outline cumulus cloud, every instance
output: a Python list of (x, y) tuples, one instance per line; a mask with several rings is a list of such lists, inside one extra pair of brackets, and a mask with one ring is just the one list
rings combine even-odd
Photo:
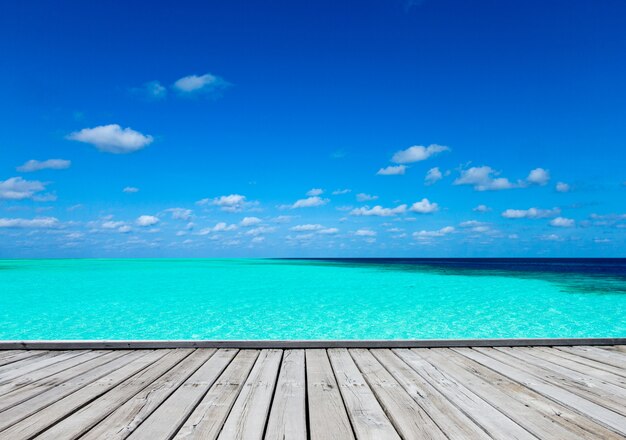
[(543, 235), (539, 237), (542, 241), (563, 241), (564, 239), (560, 236), (556, 234), (546, 234), (548, 235)]
[(180, 208), (176, 207), (178, 208), (170, 208), (165, 210), (165, 212), (170, 213), (171, 217), (176, 220), (183, 220), (187, 221), (191, 219), (193, 212), (191, 209)]
[(195, 203), (200, 206), (207, 205), (211, 205), (218, 206), (222, 210), (230, 212), (237, 212), (242, 210), (246, 206), (252, 204), (252, 202), (247, 202), (246, 198), (247, 197), (239, 194), (230, 194), (211, 199), (207, 198), (201, 200)]
[(372, 201), (378, 199), (378, 196), (364, 193), (360, 193), (356, 195), (356, 197), (357, 201), (362, 202), (368, 201)]
[(118, 221), (108, 220), (102, 223), (102, 228), (107, 229), (116, 229), (120, 227), (125, 225), (126, 223), (122, 221)]
[(209, 95), (215, 95), (229, 87), (229, 83), (218, 76), (208, 73), (203, 75), (191, 75), (180, 78), (173, 84), (173, 88), (181, 95), (196, 95), (200, 94)]
[(483, 204), (481, 204), (472, 209), (474, 211), (483, 213), (491, 211), (491, 208)]
[(32, 172), (47, 169), (52, 169), (56, 170), (65, 169), (69, 168), (71, 165), (71, 161), (62, 159), (50, 159), (42, 161), (34, 160), (30, 160), (15, 169), (20, 172)]
[(0, 228), (32, 228), (36, 229), (41, 228), (41, 229), (59, 227), (59, 220), (54, 217), (38, 217), (33, 219), (15, 218), (0, 218)]
[(425, 184), (427, 185), (431, 185), (435, 183), (443, 178), (443, 175), (438, 167), (434, 167), (429, 170), (428, 171), (425, 177)]
[(160, 221), (158, 217), (149, 215), (141, 215), (136, 219), (136, 223), (138, 226), (145, 227), (156, 225)]
[(455, 230), (455, 228), (451, 226), (447, 226), (437, 230), (423, 230), (416, 232), (412, 234), (414, 238), (421, 239), (426, 239), (436, 237), (441, 237), (453, 233)]
[(575, 220), (567, 218), (561, 217), (556, 217), (550, 221), (550, 225), (556, 227), (566, 227), (566, 228), (575, 226)]
[(318, 196), (322, 194), (323, 194), (324, 191), (322, 189), (318, 188), (313, 188), (306, 193), (307, 196)]
[(284, 207), (293, 209), (313, 207), (323, 206), (329, 202), (329, 199), (323, 198), (318, 197), (320, 196), (312, 196), (307, 198), (298, 200), (291, 205), (283, 206)]
[(317, 231), (318, 234), (322, 234), (329, 235), (336, 234), (340, 231), (339, 230), (338, 228), (325, 228)]
[(351, 190), (349, 189), (338, 189), (332, 192), (333, 195), (341, 195), (346, 194), (351, 192)]
[(542, 168), (537, 168), (532, 170), (531, 170), (526, 180), (528, 183), (533, 184), (542, 185), (542, 186), (547, 184), (550, 178), (549, 171)]
[(410, 207), (410, 211), (418, 213), (425, 214), (433, 213), (439, 210), (438, 204), (430, 202), (427, 198), (424, 198), (420, 201), (415, 203)]
[(117, 124), (111, 124), (109, 125), (99, 126), (92, 128), (86, 128), (68, 135), (67, 139), (94, 145), (100, 151), (116, 154), (122, 154), (131, 153), (142, 149), (153, 142), (153, 137), (149, 135), (145, 135), (128, 127), (123, 129)]
[(389, 216), (396, 216), (394, 215), (405, 213), (407, 209), (407, 205), (405, 203), (394, 208), (384, 208), (378, 204), (372, 208), (366, 207), (357, 208), (352, 210), (349, 214), (356, 216), (380, 216), (384, 217)]
[(450, 150), (448, 147), (435, 144), (432, 144), (427, 147), (418, 145), (409, 147), (405, 150), (398, 151), (393, 156), (391, 160), (395, 163), (411, 163), (425, 160), (439, 153)]
[(273, 232), (277, 229), (273, 227), (262, 226), (258, 226), (260, 227), (253, 228), (245, 232), (246, 235), (257, 236)]
[(38, 201), (47, 201), (45, 195), (37, 194), (46, 189), (46, 183), (38, 181), (32, 181), (26, 180), (21, 177), (13, 177), (4, 181), (0, 181), (0, 199), (9, 200), (19, 200), (32, 199)]
[(560, 208), (545, 209), (533, 208), (526, 209), (507, 209), (502, 213), (502, 217), (512, 219), (516, 219), (525, 218), (532, 219), (553, 217), (560, 214)]
[(376, 232), (370, 229), (360, 229), (354, 232), (355, 237), (356, 236), (363, 237), (374, 237), (378, 234)]
[(123, 190), (124, 193), (135, 193), (139, 192), (139, 188), (127, 186)]
[(406, 170), (406, 166), (404, 165), (400, 165), (396, 166), (389, 166), (378, 170), (377, 175), (404, 175)]
[(570, 191), (571, 189), (570, 185), (566, 183), (562, 182), (558, 182), (555, 187), (556, 191), (558, 192), (565, 193)]
[(255, 217), (245, 217), (241, 220), (240, 224), (241, 226), (246, 227), (252, 226), (261, 223), (262, 219)]
[(482, 166), (480, 167), (472, 167), (468, 169), (461, 170), (461, 174), (454, 182), (455, 185), (472, 185), (476, 191), (501, 190), (515, 188), (517, 185), (511, 182), (506, 178), (502, 177), (497, 177), (500, 173), (488, 166)]

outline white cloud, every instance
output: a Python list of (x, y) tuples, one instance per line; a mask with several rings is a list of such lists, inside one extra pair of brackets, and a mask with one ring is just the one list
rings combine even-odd
[(339, 229), (337, 228), (326, 228), (324, 229), (318, 230), (317, 233), (320, 234), (330, 235), (335, 234), (339, 232)]
[(505, 210), (502, 214), (503, 217), (513, 219), (527, 218), (531, 219), (552, 217), (556, 216), (561, 213), (559, 208), (545, 209), (541, 209), (533, 207), (525, 210), (513, 209), (509, 209)]
[(549, 171), (542, 168), (537, 168), (532, 170), (531, 170), (526, 180), (528, 183), (542, 185), (546, 185), (550, 178)]
[(149, 215), (141, 215), (136, 219), (136, 223), (138, 226), (145, 227), (152, 226), (156, 224), (160, 221), (158, 217)]
[(349, 214), (356, 216), (380, 216), (384, 217), (389, 216), (396, 216), (394, 215), (405, 213), (407, 209), (407, 205), (405, 203), (394, 208), (384, 208), (378, 204), (372, 208), (366, 207), (357, 208), (352, 210)]
[(426, 239), (436, 237), (441, 237), (449, 234), (454, 232), (455, 228), (451, 226), (447, 226), (442, 228), (438, 230), (422, 230), (418, 232), (413, 232), (413, 237), (420, 239)]
[(105, 229), (116, 229), (120, 227), (125, 225), (125, 222), (121, 221), (117, 221), (110, 220), (103, 222), (101, 226)]
[(570, 185), (566, 183), (562, 182), (558, 182), (555, 187), (556, 191), (558, 192), (565, 193), (570, 191), (571, 189)]
[(294, 216), (286, 215), (281, 215), (272, 219), (273, 222), (278, 223), (287, 223), (291, 221), (293, 217)]
[(351, 190), (349, 189), (338, 189), (332, 192), (333, 195), (341, 195), (346, 194), (351, 192)]
[(368, 229), (360, 229), (356, 231), (355, 230), (354, 235), (362, 237), (373, 237), (377, 235), (375, 231)]
[(430, 169), (427, 173), (425, 177), (425, 184), (427, 185), (431, 185), (435, 183), (443, 178), (443, 175), (438, 167), (435, 167)]
[(195, 203), (201, 206), (206, 205), (210, 205), (219, 206), (222, 210), (230, 212), (236, 212), (240, 211), (247, 205), (251, 204), (253, 202), (247, 202), (245, 196), (238, 194), (232, 194), (221, 196), (213, 199), (205, 198)]
[(313, 188), (306, 193), (307, 196), (318, 196), (322, 194), (323, 194), (324, 191), (322, 189), (318, 188)]
[(563, 241), (563, 238), (560, 236), (556, 234), (549, 234), (547, 235), (543, 235), (539, 237), (541, 240), (546, 241)]
[(62, 159), (49, 159), (44, 161), (30, 160), (25, 163), (17, 168), (17, 171), (24, 172), (32, 172), (47, 169), (53, 169), (57, 170), (70, 168), (71, 164), (71, 161)]
[(317, 196), (313, 196), (303, 199), (299, 199), (293, 204), (287, 207), (292, 209), (312, 207), (322, 206), (328, 203), (330, 199), (324, 199)]
[(9, 200), (17, 200), (32, 199), (40, 201), (45, 201), (45, 195), (38, 195), (36, 194), (46, 189), (46, 183), (38, 181), (30, 181), (26, 180), (21, 177), (13, 177), (4, 181), (0, 181), (0, 199)]
[(132, 93), (151, 101), (164, 100), (167, 96), (167, 89), (159, 81), (155, 80), (144, 83), (141, 87), (131, 89), (131, 93)]
[(190, 75), (179, 79), (173, 84), (173, 88), (181, 94), (213, 94), (229, 87), (231, 85), (221, 78), (217, 76), (208, 73), (203, 75)]
[(561, 217), (556, 217), (550, 221), (550, 225), (552, 226), (559, 227), (571, 227), (575, 226), (575, 220), (567, 218)]
[(448, 147), (435, 144), (432, 144), (427, 147), (417, 145), (408, 148), (408, 149), (399, 151), (394, 154), (391, 161), (395, 163), (411, 163), (425, 160), (432, 156), (445, 151), (449, 151)]
[(241, 220), (240, 224), (241, 226), (246, 227), (252, 226), (257, 224), (263, 221), (259, 218), (255, 217), (245, 217)]
[(251, 241), (251, 243), (260, 243), (264, 241), (265, 241), (265, 237), (261, 236), (255, 236)]
[(0, 228), (53, 228), (59, 226), (59, 220), (54, 217), (38, 217), (33, 219), (15, 218), (0, 218)]
[(67, 139), (90, 144), (94, 146), (101, 151), (116, 154), (124, 154), (134, 152), (142, 149), (153, 142), (153, 137), (149, 135), (145, 135), (128, 127), (123, 129), (117, 124), (111, 124), (109, 125), (99, 126), (92, 128), (86, 128), (68, 135)]
[(474, 211), (483, 213), (488, 212), (492, 210), (491, 208), (483, 204), (481, 204), (472, 209)]
[(198, 235), (207, 235), (211, 233), (218, 232), (225, 232), (232, 231), (237, 229), (237, 225), (233, 224), (228, 224), (224, 222), (218, 222), (215, 226), (206, 228), (203, 229), (198, 232)]
[(127, 186), (129, 187), (125, 187), (123, 190), (124, 193), (135, 193), (139, 192), (139, 188), (133, 187)]
[(178, 208), (169, 208), (164, 211), (171, 214), (172, 219), (179, 220), (183, 220), (187, 221), (191, 219), (193, 212), (191, 209), (180, 208), (176, 207)]
[(461, 170), (461, 174), (454, 182), (455, 185), (472, 185), (476, 191), (500, 190), (509, 189), (519, 186), (512, 183), (507, 178), (497, 177), (500, 174), (488, 166), (482, 166), (480, 167), (472, 167), (468, 169)]
[(324, 228), (324, 226), (320, 224), (303, 224), (301, 225), (297, 225), (290, 228), (291, 231), (299, 232), (310, 231), (315, 231), (320, 230)]
[(397, 166), (390, 166), (383, 168), (379, 169), (379, 171), (375, 174), (380, 175), (404, 175), (406, 170), (406, 166), (404, 165), (399, 165)]
[(360, 193), (356, 195), (356, 197), (357, 201), (362, 202), (368, 201), (372, 201), (378, 199), (379, 197), (375, 195), (372, 195), (364, 193)]
[(276, 228), (272, 227), (262, 226), (248, 230), (248, 231), (244, 234), (254, 236), (262, 235), (268, 233), (274, 232)]
[(127, 225), (122, 225), (124, 226), (120, 226), (117, 230), (121, 233), (127, 233), (131, 231), (132, 229), (131, 227)]
[(415, 203), (411, 206), (410, 211), (423, 214), (433, 213), (439, 210), (439, 207), (437, 203), (432, 203), (426, 198), (424, 198), (420, 201)]

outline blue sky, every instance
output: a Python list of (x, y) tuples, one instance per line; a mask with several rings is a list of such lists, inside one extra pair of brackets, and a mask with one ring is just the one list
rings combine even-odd
[(224, 2), (111, 2), (47, 1), (3, 2), (0, 12), (0, 258), (14, 257), (455, 256), (625, 256), (626, 242), (626, 3), (619, 1), (367, 1), (234, 1)]

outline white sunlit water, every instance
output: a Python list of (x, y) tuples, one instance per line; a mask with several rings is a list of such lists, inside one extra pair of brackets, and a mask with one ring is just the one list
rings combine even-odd
[(593, 279), (587, 280), (584, 290), (567, 281), (572, 275), (562, 275), (564, 283), (556, 276), (519, 276), (500, 271), (490, 275), (401, 268), (380, 264), (329, 263), (311, 261), (268, 260), (0, 260), (0, 339), (409, 339), (581, 337), (626, 337), (626, 296), (622, 280), (610, 280), (621, 289), (593, 289)]

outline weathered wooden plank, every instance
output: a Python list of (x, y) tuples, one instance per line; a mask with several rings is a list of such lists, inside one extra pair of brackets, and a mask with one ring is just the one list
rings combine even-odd
[(14, 362), (14, 359), (17, 355), (18, 357), (24, 353), (25, 353), (29, 352), (25, 350), (2, 350), (4, 351), (0, 351), (0, 366), (6, 365), (6, 364)]
[(0, 438), (14, 439), (31, 438), (40, 433), (65, 417), (73, 413), (78, 409), (101, 396), (117, 385), (155, 362), (170, 350), (157, 350), (142, 354), (129, 363), (114, 370), (110, 370), (108, 374), (68, 395), (14, 424), (0, 434)]
[(306, 356), (307, 392), (309, 421), (310, 421), (309, 432), (311, 440), (353, 440), (354, 436), (350, 423), (326, 350), (320, 349), (306, 349)]
[(174, 436), (216, 380), (236, 355), (237, 350), (231, 349), (220, 349), (203, 365), (139, 426), (127, 438), (153, 440), (159, 438), (170, 438)]
[(231, 410), (229, 415), (218, 438), (224, 440), (236, 439), (245, 440), (257, 440), (262, 438), (264, 429), (269, 412), (278, 374), (280, 362), (282, 357), (282, 350), (271, 349), (262, 351)]
[(590, 421), (511, 380), (492, 371), (448, 349), (441, 350), (430, 350), (420, 353), (429, 361), (438, 365), (486, 401), (520, 425), (539, 438), (567, 438), (596, 439), (601, 432), (604, 439), (619, 438), (616, 434), (609, 431), (605, 428)]
[(421, 356), (419, 350), (399, 349), (393, 351), (419, 374), (432, 385), (462, 411), (489, 433), (495, 439), (535, 439), (533, 435), (492, 406), (444, 371), (440, 366), (431, 364)]
[(376, 439), (381, 440), (392, 439), (401, 439), (396, 430), (358, 369), (347, 349), (329, 349), (328, 353), (353, 429), (358, 439)]
[(526, 371), (558, 386), (566, 388), (569, 390), (616, 412), (626, 416), (626, 394), (622, 388), (602, 381), (597, 380), (592, 377), (581, 375), (576, 372), (548, 362), (532, 356), (524, 355), (508, 348), (495, 348), (494, 350), (509, 357), (509, 359), (503, 358), (505, 362), (515, 365), (522, 365)]
[(0, 385), (12, 381), (14, 381), (21, 376), (24, 376), (35, 371), (45, 369), (59, 362), (70, 359), (85, 353), (87, 351), (80, 351), (51, 352), (49, 354), (36, 358), (24, 366), (0, 373)]
[(174, 437), (178, 440), (183, 439), (200, 438), (206, 440), (217, 438), (220, 431), (256, 360), (259, 354), (259, 350), (241, 350), (214, 384)]
[(8, 357), (2, 362), (0, 362), (0, 373), (13, 370), (21, 367), (31, 362), (36, 358), (43, 356), (50, 355), (50, 351), (38, 350), (34, 350), (32, 351), (24, 351), (13, 355)]
[[(75, 439), (79, 437), (139, 392), (145, 388), (188, 356), (193, 350), (186, 349), (172, 350), (149, 366), (118, 385), (95, 400), (73, 413), (35, 438), (40, 440)], [(60, 404), (68, 405), (61, 400)]]
[(69, 375), (66, 370), (53, 380), (35, 387), (31, 389), (29, 385), (3, 397), (0, 404), (8, 409), (4, 410), (0, 419), (0, 431), (39, 411), (70, 394), (110, 373), (114, 369), (119, 368), (147, 353), (144, 351), (133, 351), (129, 352), (115, 352), (81, 365)]
[(567, 352), (559, 350), (555, 348), (534, 347), (534, 350), (540, 352), (549, 353), (553, 356), (557, 356), (580, 364), (586, 366), (587, 370), (601, 370), (610, 372), (621, 377), (626, 378), (626, 366), (622, 368), (615, 367), (611, 365)]
[[(617, 374), (598, 368), (590, 368), (587, 364), (572, 360), (566, 357), (567, 353), (561, 352), (564, 356), (553, 354), (558, 350), (550, 349), (545, 349), (536, 348), (532, 349), (526, 348), (517, 348), (519, 352), (531, 357), (536, 358), (578, 373), (576, 376), (591, 377), (600, 381), (604, 381), (622, 388), (626, 388), (626, 370), (622, 370), (623, 375)], [(616, 367), (607, 366), (607, 368), (613, 368), (619, 371)], [(626, 395), (626, 389), (624, 389), (622, 394)], [(578, 359), (587, 359), (578, 357)], [(596, 362), (588, 360), (586, 360), (590, 362)]]
[(265, 440), (281, 440), (285, 439), (302, 440), (307, 440), (306, 415), (305, 351), (300, 349), (284, 351), (280, 371), (272, 404), (265, 436)]
[(449, 401), (434, 387), (389, 349), (374, 349), (370, 351), (398, 382), (413, 399), (419, 404), (450, 439), (475, 439), (484, 440), (492, 438), (484, 430)]
[(566, 352), (571, 353), (613, 366), (619, 368), (623, 368), (626, 363), (626, 353), (622, 353), (615, 351), (603, 350), (597, 347), (577, 346), (573, 346), (571, 347), (558, 347), (558, 349)]
[(83, 436), (80, 440), (97, 440), (101, 439), (114, 440), (122, 440), (126, 438), (157, 408), (211, 357), (215, 350), (209, 349), (199, 349), (193, 353), (169, 371), (108, 416)]
[[(31, 399), (56, 387), (61, 386), (66, 388), (74, 383), (74, 378), (80, 381), (80, 376), (98, 367), (114, 360), (128, 354), (128, 352), (118, 351), (106, 354), (69, 368), (47, 377), (9, 391), (0, 398), (0, 411), (4, 411), (17, 405), (27, 400)], [(104, 368), (100, 370), (104, 376), (109, 369)]]
[(562, 404), (582, 414), (593, 419), (608, 428), (622, 435), (626, 435), (626, 417), (623, 416), (584, 398), (568, 390), (529, 373), (518, 363), (514, 366), (505, 362), (511, 358), (495, 350), (477, 348), (473, 349), (463, 348), (455, 348), (453, 350), (535, 391), (544, 396)]
[(404, 438), (427, 439), (443, 439), (447, 438), (426, 412), (416, 403), (386, 369), (376, 359), (367, 349), (350, 349), (349, 352), (366, 381), (372, 390), (399, 434)]
[(16, 390), (54, 375), (58, 373), (109, 353), (109, 351), (101, 350), (97, 351), (88, 351), (82, 354), (54, 364), (44, 369), (27, 374), (2, 385), (0, 385), (0, 396), (3, 396)]

